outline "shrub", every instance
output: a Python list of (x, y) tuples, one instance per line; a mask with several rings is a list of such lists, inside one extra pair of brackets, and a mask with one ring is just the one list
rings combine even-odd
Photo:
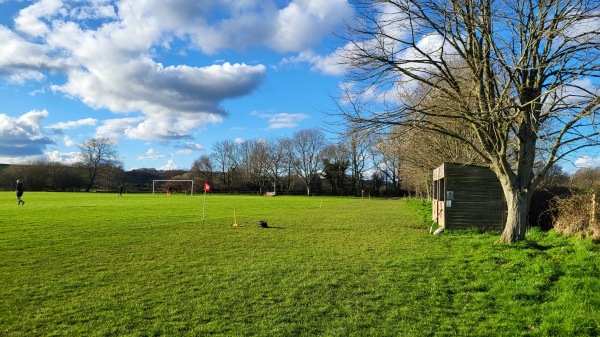
[(595, 241), (600, 241), (600, 210), (597, 204), (595, 194), (576, 194), (566, 197), (556, 197), (554, 201), (556, 209), (556, 214), (554, 218), (554, 229), (559, 232), (570, 235), (575, 235), (584, 238), (588, 237)]
[(529, 212), (529, 223), (531, 226), (535, 226), (545, 231), (552, 229), (554, 220), (557, 215), (557, 210), (554, 206), (556, 197), (563, 199), (579, 192), (578, 191), (564, 186), (551, 186), (542, 189), (536, 190), (533, 194), (531, 201)]

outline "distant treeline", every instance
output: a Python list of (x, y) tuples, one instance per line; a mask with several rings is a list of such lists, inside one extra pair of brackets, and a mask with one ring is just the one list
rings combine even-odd
[[(151, 168), (143, 168), (126, 171), (119, 167), (108, 166), (103, 168), (102, 173), (95, 181), (93, 191), (98, 192), (117, 192), (122, 185), (127, 193), (152, 193), (154, 180), (194, 180), (195, 193), (202, 193), (205, 181), (211, 185), (211, 193), (227, 193), (262, 194), (275, 191), (279, 194), (299, 195), (306, 194), (306, 187), (302, 179), (296, 176), (281, 175), (277, 185), (270, 183), (259, 185), (248, 179), (242, 173), (236, 174), (217, 172), (202, 172), (202, 178), (197, 172), (182, 170), (159, 170)], [(24, 181), (26, 191), (40, 191), (75, 192), (84, 191), (89, 183), (87, 167), (80, 165), (68, 165), (40, 161), (26, 164), (12, 165), (0, 164), (0, 190), (8, 191), (16, 188), (16, 179)], [(332, 195), (333, 190), (330, 181), (316, 173), (310, 180), (312, 194), (321, 195)], [(373, 195), (401, 195), (409, 193), (404, 191), (394, 191), (388, 186), (387, 190), (380, 185), (376, 191), (371, 180), (365, 180), (362, 185), (364, 189), (364, 196)], [(169, 186), (173, 187), (175, 192), (189, 192), (189, 183), (167, 182), (156, 183), (156, 191), (161, 192)], [(352, 186), (341, 181), (350, 181), (348, 176), (346, 180), (342, 179), (336, 188), (336, 195), (355, 195)]]
[[(267, 176), (262, 181), (239, 169), (233, 168), (225, 172), (200, 171), (197, 164), (190, 170), (168, 170), (164, 171), (151, 168), (144, 168), (125, 171), (121, 167), (106, 165), (94, 183), (94, 191), (109, 192), (118, 190), (121, 185), (130, 193), (152, 192), (153, 180), (195, 180), (195, 192), (202, 192), (204, 182), (210, 183), (212, 193), (263, 193), (275, 191), (279, 194), (306, 194), (305, 180), (292, 173), (278, 175), (276, 185), (274, 179)], [(16, 165), (0, 164), (0, 190), (15, 190), (17, 178), (24, 181), (26, 191), (83, 191), (89, 183), (87, 167), (83, 165), (68, 165), (43, 161)], [(329, 171), (316, 173), (309, 180), (311, 194), (324, 195), (404, 196), (415, 195), (415, 190), (395, 188), (383, 179), (379, 179), (377, 174), (359, 182), (359, 190), (357, 194), (350, 174), (346, 174), (346, 168), (342, 166), (337, 173), (328, 168)], [(592, 192), (600, 190), (600, 168), (582, 168), (570, 176), (559, 169), (549, 174), (539, 189), (544, 190), (558, 186)], [(170, 185), (177, 191), (189, 191), (189, 184), (167, 183), (157, 184), (157, 190), (165, 189)]]
[[(152, 192), (154, 180), (194, 180), (196, 192), (202, 192), (204, 183), (209, 183), (212, 193), (240, 193), (263, 194), (267, 192), (283, 194), (367, 196), (411, 196), (430, 198), (432, 182), (432, 170), (444, 161), (484, 165), (474, 160), (471, 152), (460, 146), (453, 147), (454, 152), (448, 151), (447, 142), (438, 141), (445, 145), (431, 149), (426, 146), (437, 142), (429, 134), (427, 139), (416, 137), (407, 140), (392, 132), (386, 136), (352, 132), (337, 142), (332, 142), (317, 128), (297, 131), (289, 138), (265, 139), (252, 139), (241, 142), (230, 140), (217, 141), (213, 146), (211, 154), (198, 157), (189, 170), (159, 170), (151, 168), (124, 170), (115, 143), (105, 138), (93, 139), (80, 145), (82, 162), (71, 165), (41, 160), (15, 165), (0, 164), (0, 190), (15, 190), (17, 178), (23, 181), (27, 191), (118, 191), (121, 185), (129, 193)], [(600, 185), (600, 168), (583, 168), (572, 174), (566, 173), (556, 164), (545, 176), (538, 189), (547, 190), (557, 186), (592, 192), (597, 190)], [(159, 192), (170, 186), (177, 192), (190, 191), (187, 183), (165, 182), (157, 186)]]

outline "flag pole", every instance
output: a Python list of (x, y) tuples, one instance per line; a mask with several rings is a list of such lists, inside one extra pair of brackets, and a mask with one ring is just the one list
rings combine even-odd
[(204, 224), (205, 213), (206, 199), (206, 188), (204, 191), (204, 200), (203, 205), (202, 220), (202, 224)]
[(210, 189), (210, 185), (206, 182), (205, 182), (203, 187), (204, 193), (204, 198), (202, 214), (202, 224), (204, 224), (205, 213), (206, 199), (206, 195), (207, 193)]

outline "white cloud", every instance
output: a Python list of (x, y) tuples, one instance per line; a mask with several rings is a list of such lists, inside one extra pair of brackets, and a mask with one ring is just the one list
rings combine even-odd
[(196, 143), (190, 142), (186, 142), (186, 143), (182, 145), (180, 145), (176, 146), (182, 148), (174, 153), (177, 155), (187, 155), (191, 154), (195, 152), (205, 151), (205, 149), (203, 145)]
[(352, 13), (352, 9), (346, 0), (330, 0), (326, 1), (318, 0), (296, 0), (289, 3), (288, 6), (280, 10), (274, 21), (275, 25), (274, 35), (271, 40), (271, 47), (281, 52), (294, 51), (300, 51), (305, 49), (318, 43), (323, 36), (331, 34), (335, 29), (343, 23), (343, 20), (349, 18)]
[(163, 166), (160, 167), (159, 170), (174, 170), (178, 168), (179, 167), (175, 164), (173, 159), (169, 159), (167, 163)]
[(10, 82), (21, 84), (29, 80), (38, 81), (42, 81), (45, 77), (43, 70), (51, 70), (56, 71), (60, 69), (62, 62), (60, 58), (55, 60), (47, 56), (48, 48), (25, 40), (4, 26), (0, 25), (0, 45), (2, 45), (2, 53), (0, 53), (0, 77), (4, 77)]
[(94, 108), (105, 108), (117, 112), (128, 112), (141, 111), (146, 117), (143, 122), (129, 129), (125, 134), (129, 139), (166, 139), (188, 137), (191, 129), (210, 123), (220, 122), (227, 113), (219, 104), (222, 100), (246, 95), (250, 93), (264, 80), (265, 66), (248, 66), (244, 64), (232, 64), (214, 65), (206, 67), (172, 66), (165, 68), (148, 59), (130, 60), (127, 64), (97, 65), (88, 71), (80, 70), (73, 70), (68, 82), (61, 86), (53, 86), (53, 90), (63, 92), (71, 96), (77, 97)]
[[(280, 52), (300, 51), (314, 46), (342, 24), (352, 13), (351, 8), (346, 0), (292, 0), (286, 6), (278, 8), (279, 1), (268, 0), (258, 1), (239, 1), (223, 0), (200, 3), (189, 1), (177, 1), (176, 5), (157, 0), (146, 2), (146, 6), (138, 6), (135, 11), (162, 16), (161, 25), (167, 29), (188, 35), (196, 47), (208, 54), (227, 49), (245, 49), (249, 47), (262, 46)], [(220, 17), (213, 16), (216, 12), (221, 13)]]
[(138, 160), (156, 160), (161, 159), (167, 157), (164, 155), (162, 155), (158, 153), (155, 149), (151, 148), (142, 156), (138, 156)]
[(68, 147), (71, 147), (79, 145), (71, 139), (68, 135), (65, 135), (63, 138), (64, 145)]
[(592, 98), (590, 96), (596, 96), (600, 95), (600, 87), (589, 78), (584, 78), (575, 80), (569, 83), (564, 83), (564, 85), (558, 93), (561, 97), (568, 104), (575, 105), (579, 105), (582, 101), (584, 102)]
[(45, 152), (44, 154), (47, 160), (51, 162), (56, 162), (69, 165), (74, 164), (81, 162), (81, 152), (69, 152), (63, 153), (56, 150), (53, 151)]
[(193, 151), (204, 151), (205, 149), (203, 145), (197, 143), (187, 142), (186, 142), (184, 146), (186, 150), (187, 149)]
[(61, 122), (53, 124), (47, 127), (47, 128), (52, 129), (61, 129), (59, 130), (72, 129), (77, 128), (83, 126), (94, 126), (97, 124), (98, 120), (93, 118), (85, 118), (87, 119), (82, 119), (74, 121)]
[(194, 116), (171, 117), (167, 114), (164, 115), (150, 116), (141, 120), (143, 121), (121, 128), (120, 132), (128, 138), (133, 139), (147, 140), (160, 139), (166, 140), (173, 139), (190, 138), (188, 134), (191, 129), (202, 126), (209, 122), (216, 122), (221, 121), (221, 117), (214, 115), (204, 114), (205, 119), (200, 119), (200, 115)]
[(308, 115), (301, 113), (295, 113), (297, 114), (289, 113), (280, 113), (272, 114), (256, 112), (252, 112), (251, 115), (256, 116), (263, 119), (267, 119), (269, 123), (268, 129), (272, 129), (291, 128), (298, 126), (301, 121), (310, 118)]
[(101, 138), (101, 137), (110, 138), (115, 140), (119, 140), (123, 138), (125, 130), (131, 129), (137, 124), (145, 119), (142, 117), (132, 117), (130, 118), (110, 119), (102, 121), (102, 125), (97, 128), (94, 137)]
[(46, 92), (45, 88), (39, 88), (41, 89), (37, 89), (30, 92), (29, 95), (33, 97), (39, 94), (45, 94)]
[(569, 37), (569, 39), (574, 39), (578, 44), (589, 43), (598, 43), (598, 36), (597, 32), (600, 31), (600, 17), (598, 17), (598, 12), (597, 7), (595, 11), (588, 11), (586, 20), (580, 20), (566, 30), (565, 35)]
[(47, 158), (42, 154), (35, 155), (29, 156), (17, 155), (19, 156), (4, 156), (0, 154), (0, 163), (5, 164), (21, 164), (31, 162), (35, 162), (41, 160), (46, 160)]
[[(55, 75), (50, 90), (79, 100), (90, 107), (120, 114), (134, 114), (138, 117), (117, 118), (104, 121), (97, 129), (95, 135), (118, 140), (124, 138), (148, 140), (189, 139), (194, 128), (222, 121), (228, 114), (222, 105), (222, 101), (249, 95), (261, 86), (266, 76), (265, 65), (226, 62), (210, 65), (163, 65), (157, 58), (157, 49), (171, 49), (176, 43), (181, 53), (187, 53), (189, 48), (208, 53), (226, 50), (267, 47), (277, 52), (301, 52), (296, 61), (310, 62), (316, 70), (326, 73), (338, 73), (328, 57), (321, 57), (305, 51), (319, 43), (352, 14), (347, 0), (294, 0), (284, 3), (274, 0), (218, 0), (212, 1), (180, 0), (114, 1), (96, 0), (77, 2), (54, 0), (41, 0), (26, 5), (14, 19), (14, 31), (0, 24), (0, 77), (18, 84), (34, 81), (44, 82), (49, 74)], [(94, 125), (99, 122), (92, 118), (52, 124), (49, 128), (59, 130)], [(270, 128), (291, 127), (302, 115), (269, 117)], [(55, 79), (64, 77), (64, 82)]]
[(107, 1), (100, 0), (102, 1), (93, 1), (87, 6), (76, 6), (70, 9), (69, 15), (79, 20), (99, 19), (116, 18), (118, 14), (115, 12), (115, 8), (111, 5), (106, 5), (102, 3)]
[(577, 158), (575, 162), (575, 167), (580, 168), (595, 168), (600, 167), (600, 157), (580, 156), (582, 157)]
[[(67, 75), (67, 82), (52, 85), (50, 89), (81, 100), (90, 107), (121, 113), (140, 112), (144, 118), (135, 125), (130, 125), (119, 134), (134, 139), (168, 139), (189, 137), (191, 129), (211, 123), (220, 122), (227, 113), (221, 105), (222, 100), (248, 95), (261, 85), (265, 77), (266, 67), (262, 65), (247, 65), (242, 63), (201, 66), (174, 65), (164, 66), (151, 58), (153, 46), (166, 46), (162, 43), (191, 33), (197, 28), (192, 24), (197, 19), (212, 14), (194, 1), (179, 1), (179, 6), (161, 1), (136, 2), (132, 1), (122, 1), (118, 3), (119, 12), (117, 17), (113, 7), (99, 2), (78, 6), (58, 1), (43, 1), (27, 7), (21, 11), (14, 25), (33, 36), (41, 37), (27, 41), (0, 25), (0, 42), (3, 46), (3, 52), (0, 56), (0, 75), (18, 84), (33, 79), (39, 81), (44, 79), (44, 70), (59, 71)], [(97, 28), (74, 20), (101, 18), (106, 22)], [(107, 126), (100, 128), (97, 133), (107, 133)], [(198, 9), (190, 12), (185, 8)]]
[(329, 55), (325, 56), (318, 55), (311, 51), (303, 51), (296, 56), (285, 58), (282, 60), (281, 64), (290, 64), (307, 63), (311, 65), (311, 70), (327, 75), (338, 76), (342, 76), (347, 72), (347, 68), (343, 63), (341, 55), (344, 51), (344, 48), (340, 48), (335, 52)]
[(44, 134), (41, 125), (41, 121), (48, 117), (49, 113), (45, 110), (40, 111), (36, 110), (32, 110), (19, 117), (11, 117), (4, 114), (0, 114), (0, 157), (22, 157), (38, 155), (42, 154), (47, 145), (55, 143)]
[(32, 36), (41, 36), (47, 34), (50, 30), (49, 26), (41, 19), (47, 19), (60, 10), (63, 4), (61, 0), (41, 0), (21, 10), (15, 20), (15, 25), (16, 29)]

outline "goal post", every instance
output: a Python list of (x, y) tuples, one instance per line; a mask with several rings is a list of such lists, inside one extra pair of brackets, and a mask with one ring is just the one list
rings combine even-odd
[(167, 186), (169, 182), (175, 185), (182, 186), (179, 184), (186, 183), (191, 183), (190, 186), (185, 189), (186, 193), (186, 195), (189, 190), (189, 194), (192, 195), (194, 194), (194, 180), (153, 180), (152, 187), (152, 193), (154, 196), (157, 187), (164, 186), (162, 183), (165, 183)]

